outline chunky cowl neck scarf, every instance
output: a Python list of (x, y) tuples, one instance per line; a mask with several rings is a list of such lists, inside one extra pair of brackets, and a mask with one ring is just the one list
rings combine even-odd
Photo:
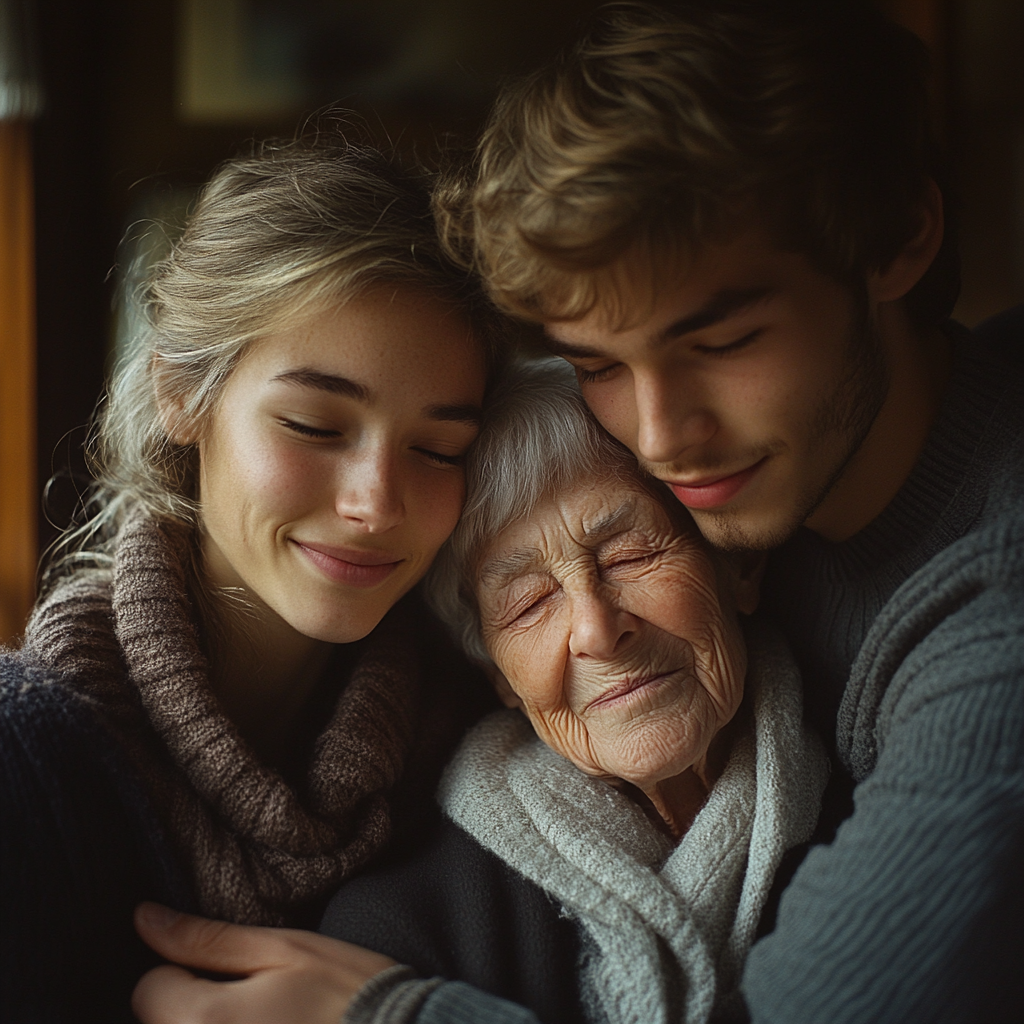
[(139, 772), (193, 878), (202, 912), (214, 917), (254, 924), (285, 924), (339, 884), (384, 845), (391, 833), (388, 794), (405, 771), (413, 774), (444, 759), (444, 747), (457, 741), (459, 712), (452, 707), (453, 688), (422, 694), (422, 609), (398, 605), (360, 646), (347, 681), (339, 678), (334, 712), (314, 741), (305, 772), (294, 788), (275, 770), (263, 764), (222, 711), (210, 687), (207, 660), (200, 643), (196, 612), (187, 583), (193, 535), (186, 527), (137, 512), (127, 522), (119, 539), (113, 571), (81, 572), (57, 588), (36, 608), (26, 634), (25, 656), (58, 671), (75, 688), (94, 700)]

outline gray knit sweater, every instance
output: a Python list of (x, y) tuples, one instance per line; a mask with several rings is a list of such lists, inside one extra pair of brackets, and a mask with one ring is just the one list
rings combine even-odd
[[(743, 988), (754, 1023), (801, 1024), (972, 1022), (984, 1024), (1024, 1020), (1024, 669), (1024, 315), (1018, 314), (982, 343), (959, 331), (950, 390), (916, 467), (897, 497), (873, 524), (845, 544), (829, 545), (804, 530), (776, 556), (766, 595), (801, 663), (817, 723), (832, 732), (838, 759), (856, 783), (854, 811), (830, 844), (814, 847), (782, 897), (776, 930), (751, 951)], [(522, 1024), (532, 1018), (524, 1011), (460, 985), (444, 985), (425, 1001), (416, 1024)]]

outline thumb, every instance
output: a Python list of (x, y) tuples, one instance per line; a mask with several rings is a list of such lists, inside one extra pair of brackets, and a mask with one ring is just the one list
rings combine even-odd
[(176, 963), (199, 969), (224, 973), (247, 974), (275, 964), (278, 960), (274, 941), (257, 941), (252, 933), (261, 933), (268, 930), (255, 929), (177, 912), (160, 904), (145, 902), (136, 907), (134, 918), (136, 929), (143, 940), (159, 954)]

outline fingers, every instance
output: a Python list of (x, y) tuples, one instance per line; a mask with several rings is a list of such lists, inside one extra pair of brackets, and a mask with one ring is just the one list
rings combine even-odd
[(287, 956), (285, 934), (276, 929), (242, 926), (176, 912), (155, 903), (142, 903), (135, 910), (135, 926), (143, 940), (164, 958), (195, 968), (232, 974), (247, 974), (279, 964)]
[(198, 1024), (203, 1021), (206, 1010), (214, 995), (209, 989), (215, 989), (218, 983), (196, 978), (184, 969), (170, 965), (153, 968), (137, 984), (132, 997), (132, 1010), (143, 1024)]

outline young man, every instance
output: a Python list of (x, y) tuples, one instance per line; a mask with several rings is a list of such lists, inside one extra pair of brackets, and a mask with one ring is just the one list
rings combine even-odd
[(1006, 320), (988, 344), (947, 320), (957, 293), (956, 252), (943, 227), (943, 205), (929, 136), (924, 46), (864, 4), (714, 0), (658, 9), (628, 3), (606, 8), (594, 30), (570, 55), (509, 91), (500, 101), (479, 147), (475, 178), (442, 196), (443, 221), (455, 244), (466, 244), (500, 306), (543, 327), (548, 347), (575, 365), (584, 395), (598, 419), (677, 495), (713, 545), (738, 551), (771, 552), (762, 603), (787, 633), (804, 673), (809, 716), (833, 745), (834, 774), (815, 846), (782, 897), (776, 929), (754, 949), (743, 985), (754, 1021), (995, 1021), (1024, 1019), (1024, 906), (1020, 866), (1024, 843), (1024, 388), (1012, 341), (1024, 351), (1024, 316)]

